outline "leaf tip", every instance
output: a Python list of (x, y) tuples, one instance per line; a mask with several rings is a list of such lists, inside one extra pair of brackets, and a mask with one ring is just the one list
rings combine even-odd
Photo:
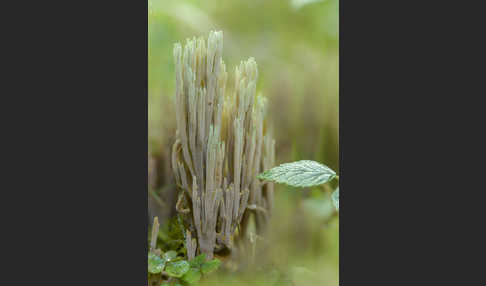
[(268, 171), (266, 171), (257, 175), (257, 178), (261, 180), (267, 180), (266, 175)]

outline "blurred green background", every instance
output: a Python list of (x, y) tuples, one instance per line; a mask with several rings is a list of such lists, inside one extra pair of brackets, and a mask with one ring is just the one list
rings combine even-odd
[[(242, 60), (253, 56), (258, 64), (259, 76), (257, 90), (268, 98), (268, 118), (276, 140), (276, 164), (305, 159), (313, 160), (324, 163), (339, 173), (339, 119), (338, 69), (339, 61), (338, 17), (339, 5), (338, 0), (261, 0), (207, 1), (185, 0), (149, 0), (148, 54), (149, 78), (149, 150), (156, 154), (168, 154), (170, 145), (174, 142), (175, 124), (173, 108), (175, 77), (172, 52), (173, 44), (194, 36), (208, 36), (210, 30), (222, 30), (224, 34), (223, 58), (226, 64), (230, 82), (233, 76), (234, 68)], [(275, 205), (272, 227), (268, 238), (271, 243), (270, 254), (265, 261), (280, 271), (288, 274), (296, 285), (338, 285), (339, 218), (333, 211), (329, 196), (336, 183), (321, 188), (309, 189), (293, 189), (282, 186), (276, 186)], [(212, 277), (208, 284), (215, 282), (234, 285), (248, 285), (248, 281), (240, 279), (231, 283), (224, 277)]]

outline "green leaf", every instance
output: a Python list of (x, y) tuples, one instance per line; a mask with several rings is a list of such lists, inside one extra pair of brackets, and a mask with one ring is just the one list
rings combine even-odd
[(177, 256), (177, 252), (173, 250), (171, 250), (164, 253), (163, 258), (166, 262), (168, 262), (174, 260)]
[(169, 276), (178, 278), (183, 276), (190, 268), (190, 266), (188, 262), (184, 260), (180, 260), (182, 261), (169, 262), (167, 265), (165, 270)]
[(307, 213), (315, 219), (324, 221), (328, 219), (333, 215), (335, 211), (335, 207), (331, 201), (331, 199), (327, 197), (323, 197), (321, 198), (310, 198), (302, 200), (302, 205), (306, 213)]
[(215, 270), (220, 266), (221, 262), (219, 259), (213, 259), (213, 260), (203, 263), (202, 267), (201, 265), (201, 270), (203, 274), (206, 274), (211, 272)]
[(165, 260), (164, 260), (155, 254), (151, 252), (148, 255), (148, 272), (155, 274), (160, 273), (164, 268), (165, 264)]
[(339, 211), (339, 187), (332, 193), (331, 197), (335, 207), (336, 207), (337, 211)]
[(190, 270), (183, 275), (181, 279), (186, 282), (190, 284), (192, 284), (197, 283), (200, 279), (202, 274), (198, 268), (191, 268)]
[(278, 166), (266, 171), (258, 176), (258, 179), (282, 183), (295, 187), (310, 187), (320, 185), (330, 181), (336, 177), (336, 174), (333, 170), (326, 166), (317, 162), (308, 160), (303, 160), (295, 162), (282, 164)]
[(197, 256), (189, 262), (189, 263), (191, 267), (200, 268), (205, 261), (206, 261), (206, 257), (205, 253), (203, 253)]

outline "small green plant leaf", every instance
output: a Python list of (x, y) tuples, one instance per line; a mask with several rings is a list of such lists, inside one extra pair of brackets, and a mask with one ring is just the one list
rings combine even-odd
[(330, 198), (326, 197), (322, 197), (320, 198), (307, 198), (302, 201), (302, 205), (305, 212), (315, 219), (319, 220), (324, 221), (328, 220), (335, 212), (335, 207)]
[(164, 253), (163, 258), (166, 262), (169, 262), (173, 260), (177, 257), (177, 252), (173, 250), (171, 250)]
[(336, 207), (337, 211), (339, 211), (339, 187), (332, 193), (331, 197), (335, 207)]
[(184, 260), (179, 260), (181, 261), (169, 262), (167, 265), (165, 270), (169, 276), (178, 278), (183, 276), (190, 268), (190, 266), (188, 262)]
[(190, 284), (192, 284), (196, 283), (200, 280), (201, 276), (202, 275), (200, 270), (197, 268), (191, 268), (180, 278), (184, 281)]
[(264, 172), (258, 176), (258, 179), (282, 183), (295, 187), (310, 187), (320, 185), (330, 181), (336, 177), (336, 174), (333, 170), (326, 166), (317, 162), (308, 160), (303, 160), (295, 162), (282, 164)]
[(191, 267), (200, 268), (205, 261), (206, 261), (206, 257), (205, 253), (203, 253), (197, 256), (189, 262), (189, 263)]
[(207, 262), (203, 263), (201, 267), (201, 270), (203, 274), (207, 274), (215, 270), (220, 266), (221, 262), (220, 260), (215, 258), (215, 259), (212, 260)]
[(155, 254), (151, 252), (148, 255), (148, 272), (152, 273), (153, 274), (161, 273), (165, 266), (165, 260), (164, 260)]

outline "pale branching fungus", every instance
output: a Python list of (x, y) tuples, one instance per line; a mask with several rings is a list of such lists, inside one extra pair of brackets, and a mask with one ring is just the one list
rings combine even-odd
[(272, 208), (273, 188), (272, 182), (263, 184), (255, 177), (262, 171), (273, 167), (275, 159), (275, 142), (268, 133), (264, 123), (265, 111), (265, 98), (256, 94), (256, 86), (258, 75), (257, 64), (253, 58), (243, 61), (235, 70), (234, 90), (225, 95), (227, 78), (226, 68), (222, 59), (223, 43), (223, 32), (210, 32), (207, 47), (204, 38), (187, 39), (184, 49), (178, 42), (174, 47), (174, 53), (176, 80), (176, 89), (175, 93), (177, 125), (176, 139), (172, 151), (172, 166), (176, 182), (181, 190), (176, 209), (187, 218), (190, 227), (186, 232), (186, 246), (189, 257), (193, 257), (198, 253), (205, 253), (208, 259), (212, 258), (215, 250), (225, 248), (234, 249), (235, 233), (243, 234), (242, 219), (248, 220), (251, 212), (255, 214), (257, 229), (262, 229), (267, 222)]

